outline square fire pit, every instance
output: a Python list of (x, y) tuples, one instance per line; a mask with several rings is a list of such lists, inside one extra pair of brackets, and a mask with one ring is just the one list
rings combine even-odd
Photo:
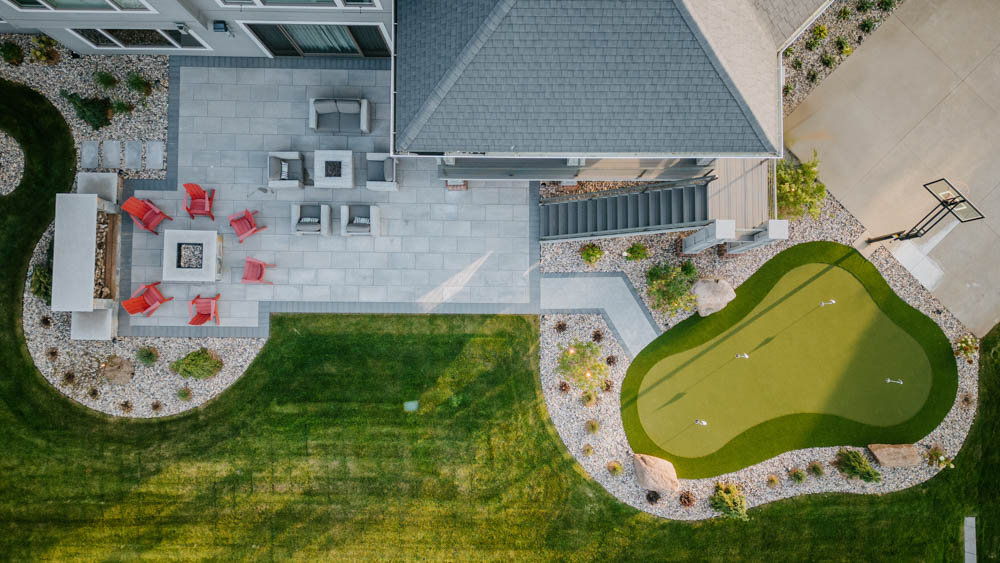
[(163, 280), (168, 281), (193, 282), (217, 282), (222, 256), (222, 247), (221, 236), (215, 231), (164, 230)]
[(337, 188), (348, 189), (353, 188), (353, 152), (349, 150), (319, 150), (314, 152), (313, 176), (314, 187)]
[(342, 163), (339, 161), (325, 161), (325, 177), (340, 177), (341, 175)]

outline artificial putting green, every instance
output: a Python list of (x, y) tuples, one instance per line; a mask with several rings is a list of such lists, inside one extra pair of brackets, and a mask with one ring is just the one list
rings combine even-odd
[[(955, 362), (947, 339), (933, 322), (895, 297), (873, 266), (850, 248), (832, 243), (812, 243), (792, 248), (771, 261), (737, 291), (737, 299), (717, 315), (689, 319), (661, 336), (636, 358), (623, 385), (622, 410), (627, 435), (634, 450), (670, 459), (682, 477), (707, 477), (735, 470), (791, 449), (818, 446), (916, 441), (940, 422), (954, 398), (957, 386)], [(695, 419), (707, 421), (707, 426), (696, 425)], [(834, 298), (836, 304), (819, 306)], [(902, 380), (900, 385), (885, 379)]]

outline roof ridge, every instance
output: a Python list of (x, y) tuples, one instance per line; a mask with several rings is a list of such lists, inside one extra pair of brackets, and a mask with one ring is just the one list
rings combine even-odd
[(753, 130), (765, 151), (776, 152), (777, 148), (773, 146), (762, 126), (757, 119), (749, 105), (735, 84), (722, 62), (718, 57), (683, 0), (674, 0), (674, 4), (697, 41), (734, 99)]
[(456, 58), (455, 64), (445, 73), (432, 90), (413, 118), (409, 122), (405, 130), (399, 134), (396, 144), (398, 148), (405, 149), (416, 137), (419, 132), (434, 113), (444, 98), (466, 69), (518, 0), (498, 0), (489, 14), (472, 37), (468, 41)]

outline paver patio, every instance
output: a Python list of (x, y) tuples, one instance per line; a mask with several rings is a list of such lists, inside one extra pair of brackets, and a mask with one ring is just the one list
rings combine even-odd
[[(362, 188), (366, 172), (363, 152), (388, 152), (389, 70), (245, 69), (183, 67), (181, 71), (176, 191), (136, 191), (135, 196), (150, 199), (175, 219), (163, 223), (159, 229), (218, 229), (223, 235), (223, 280), (213, 284), (162, 283), (162, 292), (175, 298), (150, 317), (130, 317), (132, 326), (178, 327), (188, 323), (187, 302), (196, 295), (222, 294), (219, 305), (222, 327), (257, 327), (259, 303), (270, 301), (288, 303), (358, 302), (409, 303), (430, 312), (442, 303), (521, 304), (530, 302), (529, 182), (473, 182), (466, 192), (448, 192), (436, 177), (434, 159), (401, 159), (398, 166), (399, 192), (375, 192)], [(303, 151), (309, 167), (313, 150), (354, 150), (355, 189), (304, 188), (272, 189), (265, 183), (268, 151)], [(366, 98), (374, 103), (372, 135), (344, 136), (312, 132), (307, 125), (307, 99), (331, 95)], [(131, 289), (162, 278), (163, 237), (136, 231), (132, 237)], [(333, 236), (297, 236), (290, 231), (291, 202), (327, 203), (333, 208)], [(339, 233), (339, 205), (346, 203), (375, 203), (381, 211), (380, 237), (342, 237)], [(213, 221), (205, 216), (190, 220), (183, 209), (185, 181), (216, 190)], [(268, 228), (239, 245), (226, 216), (244, 209), (259, 210), (257, 221)], [(240, 285), (243, 263), (247, 256), (277, 264), (264, 277), (275, 285)]]

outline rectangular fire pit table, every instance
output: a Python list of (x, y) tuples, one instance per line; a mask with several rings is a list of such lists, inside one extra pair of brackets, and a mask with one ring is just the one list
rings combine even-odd
[(314, 152), (313, 182), (315, 187), (340, 188), (348, 189), (353, 188), (353, 152), (348, 150), (320, 150)]
[(163, 280), (179, 282), (212, 282), (219, 281), (221, 276), (222, 248), (222, 237), (215, 231), (175, 230), (164, 230)]

